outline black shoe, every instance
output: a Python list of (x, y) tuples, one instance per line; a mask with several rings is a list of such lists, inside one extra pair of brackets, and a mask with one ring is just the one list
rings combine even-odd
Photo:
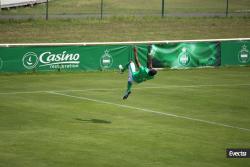
[(125, 70), (125, 69), (120, 70), (122, 69), (119, 70), (121, 75), (122, 74), (123, 74)]
[(124, 95), (123, 100), (126, 100), (131, 93), (131, 91), (128, 92)]

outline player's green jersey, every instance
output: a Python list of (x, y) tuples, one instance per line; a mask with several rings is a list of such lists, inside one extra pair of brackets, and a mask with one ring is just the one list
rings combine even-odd
[(154, 78), (153, 76), (149, 76), (148, 71), (149, 73), (149, 69), (145, 67), (141, 66), (140, 66), (138, 71), (134, 72), (132, 75), (133, 79), (136, 83), (140, 83), (144, 81), (149, 80)]

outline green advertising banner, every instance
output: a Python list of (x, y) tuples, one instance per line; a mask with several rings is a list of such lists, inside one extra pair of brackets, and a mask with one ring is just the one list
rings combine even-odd
[(162, 44), (158, 44), (152, 45), (151, 53), (153, 56), (153, 66), (163, 68), (161, 67), (180, 68), (196, 67), (209, 66), (219, 66), (220, 64), (220, 47), (219, 43), (213, 42), (198, 42), (194, 43), (176, 43)]
[(36, 46), (14, 47), (4, 47), (0, 48), (0, 71), (5, 72), (12, 72), (35, 71), (52, 71), (61, 70), (65, 71), (86, 70), (100, 70), (117, 69), (118, 65), (129, 61), (132, 55), (131, 50), (132, 52), (131, 46), (122, 46), (114, 45), (116, 46), (109, 45), (111, 46)]
[[(134, 60), (133, 49), (134, 45), (130, 44), (124, 45), (120, 44), (108, 45), (101, 44), (103, 45), (93, 45), (51, 46), (9, 46), (3, 45), (0, 48), (0, 72), (21, 72), (44, 71), (77, 71), (82, 70), (86, 71), (95, 70), (111, 70), (118, 69), (119, 64), (126, 65), (131, 59)], [(234, 40), (227, 40), (229, 41), (217, 42), (186, 42), (170, 43), (148, 44), (140, 44), (136, 45), (140, 62), (144, 67), (147, 63), (147, 56), (149, 52), (153, 57), (153, 67), (158, 68), (178, 68), (201, 67), (227, 65), (250, 65), (250, 55), (249, 51), (250, 47), (250, 41)]]
[(250, 63), (250, 51), (249, 53), (250, 47), (250, 41), (223, 41), (225, 42), (221, 42), (221, 64), (224, 65), (249, 65)]

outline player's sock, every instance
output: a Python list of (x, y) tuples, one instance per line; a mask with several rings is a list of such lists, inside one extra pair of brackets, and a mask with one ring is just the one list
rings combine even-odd
[(127, 86), (127, 92), (130, 92), (132, 87), (132, 82), (130, 81), (128, 81)]
[(127, 85), (127, 89), (125, 95), (123, 97), (124, 100), (128, 98), (128, 97), (131, 93), (132, 83), (131, 81), (128, 81)]

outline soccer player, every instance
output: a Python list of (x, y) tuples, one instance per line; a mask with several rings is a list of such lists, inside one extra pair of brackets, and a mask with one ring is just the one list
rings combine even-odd
[[(123, 97), (124, 100), (128, 98), (128, 97), (131, 93), (131, 90), (133, 83), (141, 83), (147, 80), (153, 79), (157, 72), (152, 66), (152, 57), (151, 50), (151, 46), (150, 44), (148, 48), (147, 61), (147, 67), (142, 66), (139, 61), (136, 47), (134, 47), (134, 51), (135, 65), (134, 62), (132, 60), (124, 67), (120, 66), (121, 73), (122, 72), (123, 72), (127, 69), (129, 70), (128, 74), (128, 78), (127, 89), (124, 96)], [(136, 71), (135, 63), (138, 69)]]

